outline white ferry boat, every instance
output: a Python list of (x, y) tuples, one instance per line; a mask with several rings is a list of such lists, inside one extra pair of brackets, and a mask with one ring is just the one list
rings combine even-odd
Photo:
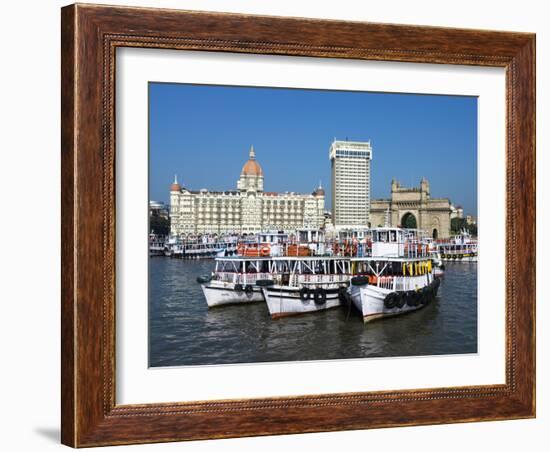
[(228, 251), (231, 250), (231, 245), (236, 250), (236, 245), (226, 242), (216, 242), (210, 243), (193, 242), (183, 244), (183, 252), (181, 257), (184, 259), (201, 259), (218, 257), (225, 256)]
[(162, 256), (164, 253), (165, 244), (166, 240), (166, 236), (156, 234), (152, 231), (149, 235), (149, 256)]
[(339, 306), (346, 300), (346, 288), (351, 277), (351, 264), (348, 258), (308, 256), (287, 256), (251, 257), (233, 256), (216, 259), (216, 266), (213, 274), (197, 278), (209, 307), (224, 305), (256, 302), (265, 300), (272, 318), (276, 318), (321, 310)]
[(208, 307), (233, 304), (259, 302), (264, 300), (261, 289), (256, 283), (259, 280), (264, 280), (272, 278), (274, 274), (275, 268), (270, 258), (256, 257), (230, 256), (231, 257), (217, 257), (215, 269), (212, 275), (202, 276), (196, 279), (201, 285)]
[(164, 255), (168, 257), (187, 259), (200, 259), (220, 257), (237, 254), (237, 237), (232, 236), (219, 238), (206, 236), (190, 239), (183, 240), (178, 237), (172, 237), (165, 243), (164, 250)]
[(401, 314), (420, 309), (431, 301), (436, 295), (441, 281), (434, 277), (432, 260), (430, 256), (428, 246), (419, 241), (407, 238), (407, 231), (400, 228), (385, 227), (373, 230), (372, 256), (368, 258), (356, 258), (352, 259), (354, 266), (354, 276), (348, 289), (352, 302), (361, 314), (365, 323), (379, 318)]
[(477, 240), (473, 239), (467, 231), (462, 231), (460, 234), (452, 237), (447, 241), (437, 243), (437, 249), (441, 256), (442, 260), (456, 262), (477, 262), (478, 258), (478, 245)]
[(166, 257), (181, 258), (183, 257), (183, 244), (181, 240), (176, 237), (170, 237), (165, 243), (164, 250), (164, 254)]
[(273, 319), (323, 310), (338, 307), (346, 302), (346, 291), (351, 275), (351, 263), (350, 258), (321, 256), (303, 256), (295, 257), (287, 256), (273, 259), (273, 263), (276, 269), (276, 273), (266, 280), (256, 283), (262, 287), (264, 297), (270, 314)]

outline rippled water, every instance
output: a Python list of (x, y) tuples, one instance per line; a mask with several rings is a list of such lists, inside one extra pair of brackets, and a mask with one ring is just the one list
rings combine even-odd
[(194, 365), (378, 357), (477, 353), (477, 263), (449, 263), (436, 300), (421, 310), (405, 315), (387, 318), (364, 325), (361, 317), (354, 309), (342, 308), (272, 321), (264, 303), (218, 307), (208, 310), (196, 277), (211, 272), (213, 260), (189, 261), (154, 256), (150, 261), (149, 336), (149, 366)]

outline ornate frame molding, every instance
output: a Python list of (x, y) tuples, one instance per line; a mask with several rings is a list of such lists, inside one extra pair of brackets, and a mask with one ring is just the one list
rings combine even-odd
[[(535, 413), (535, 36), (531, 34), (287, 18), (85, 5), (77, 4), (62, 8), (62, 410), (62, 442), (73, 447), (338, 430), (534, 417)], [(117, 47), (140, 47), (412, 62), (506, 67), (507, 142), (506, 149), (507, 168), (506, 297), (506, 384), (499, 385), (252, 399), (120, 406), (115, 404), (115, 148), (115, 57)], [(526, 269), (521, 278), (512, 271), (513, 267)]]

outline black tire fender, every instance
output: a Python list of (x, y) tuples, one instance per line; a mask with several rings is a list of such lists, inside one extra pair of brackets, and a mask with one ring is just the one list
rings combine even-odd
[(413, 296), (413, 305), (411, 306), (417, 307), (421, 303), (422, 293), (421, 291), (414, 291)]
[(397, 295), (394, 291), (385, 297), (384, 302), (384, 307), (387, 309), (393, 309), (396, 305), (398, 300), (397, 299)]
[(316, 305), (323, 305), (326, 303), (327, 295), (326, 291), (322, 288), (316, 288), (314, 292), (314, 301)]
[(405, 291), (404, 297), (403, 297), (407, 306), (412, 307), (414, 306), (415, 300), (415, 292), (413, 291), (407, 291), (406, 293)]
[(307, 287), (302, 287), (299, 291), (300, 298), (302, 301), (306, 301), (310, 299), (310, 289)]
[(430, 288), (426, 286), (427, 287), (423, 287), (421, 291), (419, 293), (419, 304), (425, 305), (426, 304), (430, 301)]
[(338, 289), (338, 296), (339, 300), (343, 303), (345, 303), (348, 301), (347, 296), (347, 291), (346, 287), (342, 286), (341, 285)]
[(402, 292), (397, 294), (397, 301), (396, 305), (399, 309), (403, 308), (406, 302), (405, 297), (405, 293)]

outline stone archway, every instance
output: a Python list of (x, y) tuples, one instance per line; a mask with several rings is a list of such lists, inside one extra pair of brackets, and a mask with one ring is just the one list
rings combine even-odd
[[(370, 221), (375, 225), (383, 225), (387, 223), (394, 226), (400, 225), (405, 227), (414, 225), (412, 220), (414, 217), (416, 228), (424, 231), (429, 235), (436, 233), (438, 239), (447, 239), (450, 234), (450, 225), (452, 208), (449, 198), (430, 198), (428, 180), (422, 179), (419, 187), (408, 188), (400, 185), (396, 180), (392, 182), (390, 199), (371, 200)], [(392, 216), (387, 222), (390, 211)], [(411, 221), (407, 226), (406, 221)]]
[(416, 218), (414, 214), (410, 212), (407, 212), (402, 216), (401, 221), (401, 227), (402, 227), (410, 229), (415, 229), (418, 227), (418, 223)]

